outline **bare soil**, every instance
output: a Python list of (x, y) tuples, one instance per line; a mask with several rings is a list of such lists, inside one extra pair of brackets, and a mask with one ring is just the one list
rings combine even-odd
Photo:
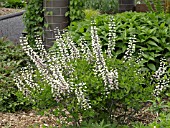
[(0, 7), (0, 16), (9, 14), (19, 12), (23, 10), (20, 9), (16, 9), (8, 8), (4, 8)]

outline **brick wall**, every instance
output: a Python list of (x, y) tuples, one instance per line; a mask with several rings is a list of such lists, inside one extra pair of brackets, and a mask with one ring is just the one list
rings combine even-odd
[(132, 11), (130, 10), (134, 11), (135, 9), (135, 0), (119, 0), (119, 12)]
[(56, 27), (60, 29), (61, 30), (68, 26), (69, 24), (69, 18), (67, 17), (65, 17), (65, 13), (68, 11), (69, 1), (70, 0), (44, 0), (44, 7), (45, 11), (44, 15), (45, 17), (45, 21), (48, 25), (48, 28), (45, 28), (44, 40), (45, 44), (46, 47), (50, 47), (53, 43), (54, 39), (54, 35), (53, 31)]

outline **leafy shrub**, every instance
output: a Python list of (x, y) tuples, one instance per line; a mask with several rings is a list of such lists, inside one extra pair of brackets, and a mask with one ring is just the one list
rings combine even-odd
[(118, 12), (118, 0), (92, 0), (94, 1), (89, 0), (85, 0), (84, 2), (85, 4), (85, 8), (87, 9), (91, 8), (90, 9), (100, 10), (100, 12), (105, 13), (114, 13)]
[(16, 86), (15, 87), (15, 83), (13, 80), (15, 73), (17, 73), (22, 66), (24, 66), (27, 59), (27, 58), (19, 46), (14, 46), (14, 44), (8, 41), (6, 41), (0, 40), (0, 55), (1, 53), (0, 60), (0, 98), (0, 111), (16, 111), (21, 109), (25, 109), (23, 108), (27, 106), (26, 105), (24, 102), (25, 101), (19, 102), (16, 95), (16, 94), (18, 90)]
[[(149, 10), (149, 11), (153, 12), (156, 11), (158, 13), (164, 12), (164, 7), (163, 4), (162, 6), (163, 2), (162, 0), (156, 0), (158, 1), (152, 0), (144, 0)], [(153, 8), (152, 6), (153, 4)]]
[(22, 8), (26, 6), (26, 3), (22, 0), (6, 0), (3, 5), (4, 7), (11, 8)]
[(43, 34), (44, 18), (43, 3), (43, 1), (41, 0), (29, 0), (29, 3), (26, 8), (26, 11), (23, 16), (24, 23), (26, 27), (25, 32), (26, 30), (27, 34), (28, 40), (31, 45), (34, 45), (35, 43), (35, 35), (37, 35), (42, 36)]
[[(158, 67), (160, 58), (165, 55), (165, 56), (167, 60), (170, 56), (169, 52), (170, 48), (170, 21), (169, 14), (165, 14), (145, 13), (127, 12), (125, 13), (117, 14), (113, 16), (115, 20), (116, 25), (115, 28), (117, 37), (115, 38), (116, 42), (118, 42), (116, 45), (117, 58), (122, 58), (122, 55), (127, 47), (128, 37), (135, 34), (137, 39), (136, 48), (137, 46), (137, 52), (140, 48), (141, 49), (143, 53), (142, 55), (145, 61), (144, 63), (149, 70), (155, 71)], [(86, 20), (84, 21), (76, 22), (72, 22), (70, 26), (69, 27), (69, 31), (73, 38), (73, 41), (79, 44), (81, 36), (84, 36), (85, 40), (90, 43), (91, 40), (90, 35), (90, 20)], [(100, 15), (95, 18), (98, 29), (98, 34), (100, 38), (102, 40), (102, 44), (103, 50), (107, 48), (108, 42), (109, 22), (110, 16), (106, 15)]]
[[(29, 95), (23, 94), (34, 101), (30, 101), (34, 103), (48, 97), (53, 102), (52, 97), (56, 100), (57, 108), (53, 111), (56, 116), (60, 117), (61, 116), (65, 118), (64, 123), (73, 122), (75, 126), (80, 126), (83, 121), (88, 122), (89, 120), (93, 120), (93, 122), (100, 122), (103, 120), (106, 122), (112, 122), (116, 121), (119, 123), (123, 123), (127, 124), (131, 121), (136, 121), (134, 116), (140, 111), (144, 104), (143, 103), (150, 99), (152, 100), (155, 90), (159, 92), (164, 92), (164, 88), (169, 87), (169, 73), (165, 71), (168, 68), (164, 64), (168, 62), (163, 58), (166, 54), (163, 53), (159, 56), (161, 57), (160, 66), (155, 73), (156, 68), (151, 72), (142, 69), (146, 66), (143, 65), (147, 60), (143, 54), (139, 54), (143, 47), (148, 46), (144, 41), (140, 45), (140, 41), (131, 35), (135, 35), (136, 30), (133, 29), (134, 25), (128, 22), (121, 22), (117, 19), (124, 19), (120, 21), (126, 21), (128, 18), (120, 16), (114, 19), (106, 15), (102, 15), (95, 18), (96, 23), (92, 21), (92, 25), (88, 20), (80, 23), (86, 23), (77, 25), (76, 22), (72, 23), (74, 26), (69, 27), (75, 29), (77, 33), (70, 31), (62, 35), (56, 35), (56, 42), (48, 53), (44, 48), (41, 39), (37, 39), (35, 40), (37, 48), (35, 51), (29, 44), (26, 37), (22, 38), (21, 43), (23, 49), (34, 63), (37, 69), (27, 69), (21, 72), (21, 75), (16, 76), (15, 81), (19, 81), (17, 86), (23, 93), (27, 91)], [(156, 37), (153, 38), (151, 34), (148, 39), (156, 40), (160, 39), (161, 40), (164, 35), (161, 36), (162, 38)], [(130, 18), (134, 20), (139, 17), (131, 17), (132, 13), (124, 13)], [(73, 39), (77, 38), (76, 45), (72, 39), (70, 33), (76, 36)], [(165, 40), (169, 39), (169, 35), (165, 35)], [(42, 93), (47, 96), (41, 96), (42, 91), (49, 93)], [(116, 22), (117, 22), (122, 25), (118, 26), (117, 27)], [(151, 80), (155, 78), (153, 85)], [(122, 33), (124, 38), (120, 38)], [(140, 37), (140, 32), (136, 36)], [(36, 72), (42, 76), (37, 76)], [(158, 84), (162, 88), (157, 88)], [(146, 27), (148, 24), (143, 23)], [(162, 21), (159, 25), (162, 26)], [(145, 58), (144, 61), (140, 58)], [(79, 28), (84, 27), (83, 30)], [(156, 79), (160, 77), (163, 79)], [(157, 92), (155, 95), (159, 96)], [(165, 30), (169, 32), (169, 29)], [(89, 24), (91, 25), (89, 29)], [(97, 23), (98, 29), (96, 26)]]
[(83, 20), (85, 17), (84, 11), (83, 10), (89, 9), (98, 10), (102, 13), (116, 13), (118, 10), (118, 1), (116, 0), (92, 0), (94, 1), (88, 0), (70, 0), (69, 10), (65, 15), (70, 17), (71, 22), (72, 21)]
[[(150, 80), (143, 76), (147, 76), (145, 71), (139, 71), (141, 66), (135, 62), (132, 56), (134, 48), (134, 38), (130, 39), (125, 57), (121, 60), (117, 60), (112, 55), (103, 53), (101, 49), (100, 42), (97, 34), (96, 27), (92, 25), (91, 31), (92, 39), (92, 44), (88, 44), (92, 46), (89, 46), (84, 42), (78, 46), (74, 44), (68, 33), (67, 33), (61, 37), (60, 34), (57, 38), (55, 46), (50, 50), (51, 52), (47, 53), (43, 47), (41, 41), (36, 40), (37, 46), (38, 51), (33, 50), (30, 46), (24, 37), (22, 41), (22, 46), (24, 50), (34, 63), (40, 73), (42, 77), (40, 85), (35, 83), (38, 77), (34, 78), (31, 77), (32, 70), (28, 72), (23, 73), (30, 77), (25, 77), (23, 75), (17, 76), (15, 80), (21, 82), (17, 82), (19, 87), (21, 91), (25, 92), (25, 84), (22, 83), (27, 83), (28, 87), (27, 88), (28, 92), (34, 90), (44, 82), (48, 85), (50, 85), (51, 91), (57, 103), (57, 107), (54, 113), (57, 116), (66, 116), (65, 124), (70, 121), (78, 125), (81, 125), (81, 120), (86, 121), (92, 119), (96, 122), (103, 120), (113, 122), (115, 119), (119, 123), (126, 123), (133, 120), (132, 116), (139, 111), (142, 107), (142, 103), (152, 98), (153, 88), (148, 80)], [(110, 41), (109, 47), (114, 47)], [(36, 97), (35, 102), (40, 98)], [(67, 110), (67, 114), (62, 111)], [(30, 83), (26, 81), (35, 81)], [(44, 86), (41, 90), (45, 90)], [(20, 78), (23, 76), (24, 80)], [(107, 49), (109, 52), (109, 48)]]
[(84, 2), (81, 0), (70, 0), (69, 11), (65, 13), (67, 14), (65, 14), (67, 17), (68, 15), (71, 21), (82, 20), (84, 17), (83, 6), (84, 8)]

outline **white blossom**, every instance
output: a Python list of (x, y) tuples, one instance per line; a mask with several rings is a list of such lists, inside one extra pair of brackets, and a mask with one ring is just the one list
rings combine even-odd
[(111, 16), (110, 19), (109, 26), (108, 41), (108, 47), (107, 51), (106, 51), (109, 58), (112, 58), (113, 54), (112, 56), (112, 51), (116, 50), (115, 49), (116, 41), (116, 27), (115, 20), (113, 16)]

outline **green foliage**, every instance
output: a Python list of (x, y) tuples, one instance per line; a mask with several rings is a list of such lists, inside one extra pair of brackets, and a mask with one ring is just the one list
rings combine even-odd
[[(43, 81), (43, 79), (38, 70), (35, 68), (34, 72), (31, 72), (33, 73), (29, 75), (33, 75), (34, 82), (38, 85), (32, 88), (28, 83), (24, 82), (27, 78), (23, 76), (24, 75), (20, 73), (22, 72), (18, 72), (18, 74), (16, 75), (20, 76), (20, 80), (24, 83), (24, 89), (18, 88), (22, 90), (21, 93), (19, 90), (16, 94), (18, 98), (18, 101), (23, 102), (25, 101), (28, 104), (30, 104), (30, 109), (41, 110), (41, 111), (57, 105), (53, 97), (53, 94), (51, 92), (51, 88), (47, 83), (46, 81)], [(27, 70), (26, 68), (24, 69), (29, 71), (29, 66)], [(32, 86), (34, 86), (34, 83), (32, 83)], [(26, 71), (25, 74), (27, 73)]]
[[(136, 46), (137, 48), (136, 53), (140, 52), (137, 50), (141, 49), (143, 53), (142, 55), (145, 61), (143, 61), (146, 67), (147, 68), (153, 70), (157, 69), (159, 65), (159, 60), (164, 54), (166, 58), (169, 58), (170, 56), (169, 52), (170, 48), (170, 15), (168, 14), (143, 13), (129, 12), (125, 12), (127, 13), (123, 13), (114, 15), (115, 20), (116, 24), (116, 36), (117, 34), (116, 41), (116, 46), (117, 58), (121, 58), (127, 47), (128, 37), (131, 35), (136, 35), (137, 41)], [(72, 22), (70, 26), (69, 27), (69, 31), (71, 34), (73, 38), (74, 42), (78, 43), (79, 45), (80, 41), (80, 37), (83, 36), (89, 43), (91, 42), (90, 31), (90, 25), (91, 21), (89, 20), (84, 20), (86, 21), (76, 22)], [(98, 29), (98, 34), (102, 42), (103, 49), (107, 49), (108, 36), (109, 26), (108, 28), (109, 18), (111, 16), (105, 15), (101, 15), (96, 17), (95, 18)]]
[[(0, 56), (0, 107), (0, 112), (13, 112), (17, 111), (34, 109), (38, 110), (41, 109), (46, 109), (50, 107), (56, 106), (56, 102), (54, 100), (51, 93), (51, 89), (46, 82), (42, 82), (42, 77), (39, 72), (35, 70), (34, 74), (32, 75), (36, 75), (36, 79), (34, 76), (34, 81), (37, 82), (40, 87), (41, 88), (36, 87), (36, 89), (33, 89), (29, 87), (30, 86), (25, 83), (24, 84), (24, 88), (29, 88), (27, 89), (32, 90), (30, 92), (26, 90), (24, 92), (17, 90), (19, 89), (16, 84), (17, 83), (14, 78), (21, 75), (21, 71), (20, 73), (21, 68), (27, 66), (29, 61), (28, 57), (26, 56), (20, 46), (15, 46), (12, 42), (0, 40), (0, 54), (3, 56)], [(21, 80), (25, 79), (22, 75)]]
[(116, 0), (92, 0), (94, 1), (88, 0), (70, 0), (69, 10), (65, 15), (70, 17), (71, 22), (72, 21), (75, 21), (84, 19), (85, 15), (83, 10), (86, 9), (91, 9), (98, 10), (102, 13), (116, 13), (118, 10), (118, 1)]
[(70, 0), (69, 10), (68, 13), (67, 11), (65, 15), (70, 17), (71, 22), (72, 21), (81, 20), (84, 18), (83, 6), (84, 8), (84, 2), (81, 0)]
[[(120, 89), (113, 91), (111, 91), (106, 97), (105, 88), (103, 87), (103, 83), (101, 79), (101, 78), (96, 76), (93, 70), (94, 65), (87, 62), (83, 60), (78, 60), (71, 63), (74, 68), (75, 72), (73, 74), (73, 78), (77, 78), (72, 80), (73, 83), (77, 83), (77, 84), (82, 82), (86, 83), (86, 89), (85, 93), (89, 100), (92, 107), (91, 109), (85, 110), (84, 110), (78, 106), (76, 100), (77, 100), (75, 95), (73, 97), (69, 99), (69, 98), (64, 99), (61, 103), (62, 105), (65, 104), (69, 111), (71, 115), (75, 115), (73, 116), (75, 120), (75, 121), (79, 120), (75, 118), (80, 118), (77, 116), (80, 112), (83, 120), (86, 120), (93, 119), (94, 122), (99, 121), (103, 119), (106, 121), (110, 121), (111, 123), (114, 119), (115, 120), (119, 123), (125, 123), (124, 119), (128, 116), (129, 120), (133, 121), (133, 117), (137, 111), (138, 112), (141, 109), (142, 103), (148, 101), (146, 100), (152, 99), (152, 95), (151, 94), (153, 90), (152, 86), (150, 85), (148, 80), (143, 77), (147, 74), (143, 73), (137, 75), (136, 73), (139, 69), (138, 65), (132, 61), (127, 62), (123, 63), (122, 61), (116, 60), (114, 61), (107, 58), (104, 58), (107, 60), (107, 64), (110, 69), (118, 68), (116, 69), (118, 69), (119, 79), (118, 77), (119, 85)], [(117, 111), (121, 111), (121, 114), (120, 112), (117, 116), (116, 113)], [(142, 88), (144, 84), (145, 88)], [(134, 111), (129, 111), (131, 109)], [(127, 112), (128, 114), (127, 116), (126, 114)]]
[(87, 9), (91, 8), (92, 9), (98, 10), (97, 9), (101, 11), (99, 12), (106, 13), (114, 13), (118, 12), (118, 0), (92, 0), (94, 1), (90, 0), (86, 0), (84, 1), (85, 5), (86, 10)]
[[(153, 12), (157, 12), (158, 13), (164, 12), (164, 8), (163, 4), (162, 6), (163, 2), (162, 0), (144, 0), (149, 10), (149, 11)], [(152, 7), (152, 5), (153, 5), (153, 6)]]
[(89, 19), (87, 20), (92, 19), (97, 16), (101, 14), (100, 13), (98, 10), (86, 9), (84, 11), (85, 15), (85, 19)]
[[(58, 111), (58, 113), (64, 108), (69, 111), (70, 115), (72, 116), (71, 119), (67, 117), (68, 120), (73, 120), (79, 124), (80, 124), (79, 119), (80, 118), (79, 113), (83, 121), (87, 121), (91, 119), (96, 122), (103, 120), (112, 122), (116, 121), (119, 123), (126, 123), (125, 120), (127, 118), (131, 121), (133, 121), (133, 116), (143, 107), (142, 103), (148, 101), (146, 100), (152, 99), (152, 94), (153, 88), (150, 84), (149, 79), (148, 80), (149, 75), (147, 72), (143, 71), (137, 74), (141, 67), (141, 65), (137, 64), (133, 59), (126, 62), (122, 60), (112, 58), (112, 60), (105, 56), (106, 64), (109, 70), (113, 69), (118, 69), (118, 75), (119, 89), (115, 90), (109, 90), (109, 94), (105, 89), (104, 83), (101, 76), (96, 75), (95, 68), (95, 59), (90, 63), (83, 59), (78, 59), (74, 60), (68, 64), (74, 68), (74, 72), (72, 73), (71, 78), (64, 72), (63, 73), (67, 79), (71, 80), (70, 83), (75, 83), (71, 86), (76, 90), (80, 86), (84, 91), (84, 97), (87, 98), (91, 108), (87, 109), (82, 108), (81, 105), (77, 104), (77, 97), (75, 93), (71, 93), (68, 97), (64, 97), (62, 101), (59, 102), (59, 108), (61, 107), (62, 109)], [(83, 82), (86, 85), (78, 85)], [(57, 54), (58, 53), (58, 49), (56, 49)], [(116, 113), (119, 111), (121, 113)], [(53, 50), (56, 48), (52, 48)], [(128, 113), (128, 115), (125, 114)]]
[(9, 8), (22, 8), (26, 6), (26, 3), (22, 0), (6, 0), (3, 5), (4, 7)]
[[(116, 125), (116, 124), (105, 123), (103, 119), (101, 122), (97, 123), (96, 121), (95, 123), (91, 120), (88, 122), (82, 122), (81, 126), (77, 127), (80, 128), (118, 128)], [(75, 128), (75, 126), (62, 126), (62, 128)], [(122, 126), (121, 128), (126, 128)]]
[(15, 73), (17, 73), (21, 67), (25, 65), (27, 58), (19, 46), (14, 46), (14, 44), (8, 41), (6, 41), (0, 40), (0, 68), (1, 66), (0, 71), (0, 111), (6, 111), (11, 112), (24, 109), (25, 107), (29, 107), (25, 103), (24, 101), (20, 102), (17, 97), (16, 92), (17, 94), (17, 88), (14, 81), (13, 80)]
[(28, 40), (31, 45), (34, 45), (35, 43), (35, 35), (37, 35), (42, 36), (43, 34), (44, 18), (43, 3), (43, 1), (41, 0), (30, 0), (29, 3), (26, 8), (26, 11), (23, 16), (25, 27), (26, 25), (26, 29), (25, 30), (27, 33)]

